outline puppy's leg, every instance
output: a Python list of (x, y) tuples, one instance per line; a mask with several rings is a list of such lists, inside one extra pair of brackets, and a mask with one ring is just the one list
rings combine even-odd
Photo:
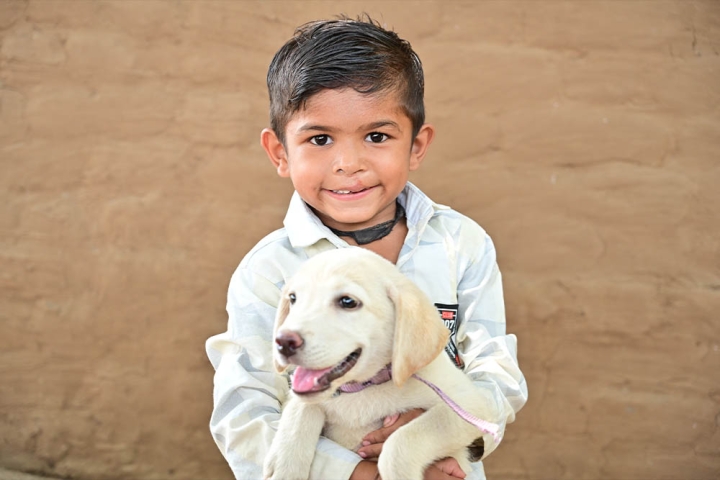
[(316, 447), (326, 417), (318, 404), (307, 404), (291, 397), (283, 410), (278, 429), (264, 463), (264, 478), (272, 480), (306, 480), (309, 476), (310, 470)]
[(436, 405), (414, 420), (400, 428), (389, 437), (385, 443), (378, 461), (379, 474), (383, 480), (422, 480), (425, 469), (432, 463), (441, 458), (452, 456), (458, 459), (461, 468), (467, 473), (470, 465), (466, 454), (458, 453), (466, 451), (466, 447), (478, 436), (478, 431), (471, 425), (464, 421), (445, 405)]

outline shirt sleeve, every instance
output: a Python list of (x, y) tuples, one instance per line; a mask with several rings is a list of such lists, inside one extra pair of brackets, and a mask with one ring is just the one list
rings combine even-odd
[[(214, 403), (210, 424), (210, 429), (214, 439), (237, 479), (249, 480), (262, 478), (262, 465), (278, 426), (281, 408), (289, 393), (288, 376), (275, 371), (272, 361), (272, 333), (276, 307), (279, 300), (280, 288), (262, 276), (242, 266), (234, 274), (230, 283), (227, 302), (228, 328), (226, 332), (209, 338), (206, 343), (206, 352), (215, 370), (213, 395)], [(337, 478), (348, 479), (362, 457), (323, 437), (319, 440), (309, 479)]]
[[(515, 335), (506, 334), (506, 323), (501, 274), (497, 264), (495, 247), (489, 236), (478, 227), (479, 232), (472, 242), (476, 254), (468, 257), (459, 275), (458, 296), (460, 324), (457, 337), (460, 354), (465, 366), (465, 371), (486, 397), (489, 407), (495, 415), (487, 420), (499, 423), (503, 432), (507, 423), (513, 422), (516, 414), (526, 403), (528, 396), (527, 384), (518, 364), (517, 355), (517, 339)], [(499, 444), (489, 435), (484, 435), (484, 457), (492, 452)]]

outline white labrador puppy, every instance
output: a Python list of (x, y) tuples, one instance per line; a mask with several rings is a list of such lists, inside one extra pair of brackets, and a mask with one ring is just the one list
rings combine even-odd
[[(299, 480), (308, 478), (318, 438), (322, 434), (348, 449), (357, 450), (366, 434), (381, 427), (385, 416), (417, 408), (426, 409), (425, 413), (393, 433), (384, 444), (377, 463), (382, 480), (422, 480), (424, 471), (435, 460), (453, 456), (465, 472), (469, 472), (468, 446), (485, 433), (465, 420), (414, 374), (434, 384), (463, 409), (478, 418), (494, 421), (489, 415), (493, 410), (464, 373), (456, 368), (444, 350), (449, 333), (441, 320), (438, 311), (420, 289), (387, 260), (365, 249), (354, 247), (326, 251), (308, 260), (289, 281), (283, 290), (276, 317), (274, 363), (279, 372), (293, 365), (292, 393), (284, 406), (278, 430), (265, 461), (264, 477), (275, 480)], [(392, 380), (386, 374), (390, 363)]]

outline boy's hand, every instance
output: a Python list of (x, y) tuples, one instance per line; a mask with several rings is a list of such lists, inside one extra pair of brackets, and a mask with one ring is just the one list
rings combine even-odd
[[(376, 462), (382, 450), (383, 444), (392, 433), (402, 426), (424, 413), (424, 409), (415, 409), (401, 414), (397, 414), (384, 418), (383, 427), (368, 434), (363, 438), (363, 445), (357, 452), (365, 459), (359, 463), (350, 480), (380, 480)], [(426, 469), (423, 480), (463, 480), (466, 476), (454, 458), (446, 458), (438, 461)]]
[(466, 476), (465, 472), (461, 469), (456, 459), (451, 457), (447, 457), (436, 462), (427, 469), (425, 473), (425, 480), (431, 480), (431, 477), (427, 476), (431, 473), (431, 469), (438, 470), (440, 471), (433, 475), (442, 475), (436, 478), (441, 478), (464, 479)]
[[(456, 460), (452, 458), (445, 458), (428, 467), (425, 471), (424, 476), (424, 480), (460, 480), (464, 479), (466, 475), (460, 468)], [(363, 460), (357, 465), (349, 480), (382, 480), (379, 475), (377, 463)]]
[(383, 427), (368, 434), (363, 438), (362, 447), (358, 450), (358, 454), (365, 459), (376, 461), (382, 449), (383, 444), (392, 433), (402, 426), (421, 415), (425, 411), (422, 409), (415, 409), (404, 413), (386, 417), (384, 420)]

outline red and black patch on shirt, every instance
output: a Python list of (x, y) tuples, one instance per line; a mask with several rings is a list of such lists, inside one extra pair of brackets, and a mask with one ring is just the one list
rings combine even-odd
[(445, 350), (458, 368), (464, 368), (464, 363), (460, 357), (457, 346), (456, 336), (458, 327), (458, 304), (453, 305), (436, 303), (435, 305), (439, 312), (441, 319), (450, 332), (450, 337), (448, 343), (445, 348)]

